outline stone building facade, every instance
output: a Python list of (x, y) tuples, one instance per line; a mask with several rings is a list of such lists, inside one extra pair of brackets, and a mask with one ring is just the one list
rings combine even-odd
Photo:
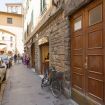
[[(71, 92), (69, 91), (71, 90), (70, 87), (70, 45), (69, 28), (69, 24), (68, 17), (67, 19), (64, 15), (64, 10), (63, 8), (64, 4), (63, 0), (58, 1), (56, 2), (60, 2), (55, 6), (52, 2), (52, 0), (50, 2), (50, 8), (48, 9), (43, 13), (39, 22), (32, 32), (30, 33), (30, 37), (25, 40), (26, 52), (28, 52), (30, 56), (31, 59), (32, 57), (33, 48), (32, 50), (32, 44), (34, 44), (35, 53), (34, 57), (35, 61), (35, 69), (39, 74), (43, 74), (43, 73), (46, 68), (46, 61), (48, 61), (47, 63), (47, 67), (49, 66), (53, 66), (57, 69), (55, 70), (62, 71), (64, 74), (64, 92), (66, 96), (70, 96)], [(45, 60), (48, 55), (49, 57), (49, 59), (47, 60)], [(32, 60), (31, 61), (32, 63)]]
[(65, 77), (65, 85), (66, 87), (64, 88), (67, 94), (70, 95), (70, 45), (69, 47), (70, 43), (70, 40), (68, 36), (69, 36), (69, 29), (68, 31), (69, 25), (68, 21), (64, 16), (64, 14), (62, 10), (60, 10), (60, 12), (59, 10), (57, 14), (56, 12), (56, 16), (52, 16), (51, 19), (49, 19), (43, 27), (45, 27), (40, 29), (39, 29), (37, 33), (38, 34), (38, 38), (36, 38), (35, 45), (35, 65), (36, 71), (37, 69), (40, 74), (41, 65), (40, 61), (41, 61), (40, 53), (41, 55), (40, 49), (40, 45), (38, 45), (39, 40), (42, 38), (46, 37), (48, 38), (49, 48), (49, 66), (53, 66), (58, 70), (64, 72), (65, 76), (64, 79)]
[[(102, 24), (104, 26), (103, 24), (105, 21), (104, 17), (103, 18), (103, 22), (101, 17), (97, 18), (101, 20), (99, 20), (96, 25), (88, 25), (91, 23), (88, 23), (90, 18), (86, 19), (92, 14), (89, 15), (89, 13), (94, 13), (96, 12), (96, 15), (103, 13), (102, 17), (103, 16), (105, 16), (105, 14), (102, 12), (102, 8), (105, 9), (105, 4), (104, 0), (99, 0), (101, 1), (95, 0), (53, 0), (57, 2), (51, 4), (53, 5), (45, 12), (37, 25), (26, 42), (26, 46), (32, 45), (33, 42), (35, 46), (35, 70), (40, 74), (42, 74), (46, 67), (46, 63), (45, 61), (49, 61), (47, 62), (49, 66), (54, 66), (58, 71), (62, 71), (64, 74), (64, 84), (63, 86), (64, 90), (64, 94), (69, 97), (71, 96), (74, 99), (81, 105), (100, 105), (98, 104), (104, 105), (105, 101), (105, 82), (104, 84), (105, 76), (101, 78), (105, 71), (103, 68), (102, 71), (104, 72), (100, 72), (101, 66), (101, 64), (104, 69), (104, 64), (99, 63), (101, 62), (105, 62), (98, 56), (101, 54), (103, 58), (105, 54), (102, 54), (101, 49), (99, 52), (100, 43), (105, 43), (103, 42), (99, 42), (103, 40), (95, 41), (93, 40), (99, 40), (97, 39), (101, 38), (98, 36), (96, 37), (90, 37), (90, 41), (92, 40), (92, 46), (90, 42), (88, 42), (93, 49), (98, 49), (98, 53), (97, 55), (96, 50), (93, 55), (86, 51), (88, 45), (86, 45), (87, 39), (85, 38), (85, 43), (84, 39), (81, 39), (84, 34), (84, 38), (86, 34), (86, 31), (89, 35), (88, 27), (94, 35), (96, 31), (97, 34), (97, 30), (103, 31), (103, 38), (104, 36), (104, 27), (101, 30), (98, 25)], [(96, 10), (95, 12), (92, 11), (99, 9), (99, 13), (98, 14)], [(30, 56), (32, 50), (33, 49), (29, 48), (30, 52)], [(47, 56), (49, 53), (49, 59), (47, 60)], [(82, 25), (85, 26), (82, 31)], [(88, 69), (91, 65), (91, 70)], [(98, 72), (94, 71), (96, 70), (100, 70)], [(92, 62), (95, 60), (97, 62)], [(81, 37), (76, 37), (76, 36), (80, 36)], [(96, 39), (91, 40), (94, 38)], [(80, 17), (83, 16), (82, 18)], [(72, 67), (75, 66), (74, 68)]]
[[(4, 32), (7, 31), (9, 33), (13, 33), (11, 34), (15, 36), (15, 46), (14, 45), (13, 43), (14, 48), (15, 47), (13, 53), (18, 53), (22, 54), (23, 52), (23, 44), (22, 39), (23, 41), (23, 34), (22, 36), (23, 32), (23, 27), (22, 18), (23, 18), (22, 14), (17, 14), (4, 12), (0, 12), (0, 20), (1, 18), (0, 26), (0, 30), (4, 30)], [(12, 21), (12, 23), (9, 23), (8, 24), (7, 19), (10, 19), (10, 22)]]
[[(70, 25), (70, 47), (71, 45), (70, 54), (71, 58), (70, 60), (71, 66), (70, 64), (71, 77), (70, 82), (71, 80), (71, 97), (75, 100), (81, 105), (104, 105), (105, 103), (105, 82), (104, 84), (105, 78), (105, 64), (101, 62), (104, 62), (104, 58), (105, 54), (103, 52), (105, 48), (103, 47), (105, 30), (104, 24), (105, 22), (105, 13), (103, 12), (105, 9), (105, 1), (103, 0), (67, 0), (64, 9), (65, 13), (65, 17), (68, 17)], [(103, 40), (98, 40), (101, 38)]]
[[(7, 49), (11, 50), (13, 54), (16, 53), (22, 54), (24, 52), (23, 49), (24, 51), (23, 46), (23, 14), (21, 10), (19, 9), (22, 8), (22, 4), (18, 3), (20, 4), (16, 3), (7, 3), (6, 5), (9, 10), (7, 11), (5, 11), (5, 10), (0, 12), (0, 21), (1, 19), (0, 24), (0, 30), (3, 30), (1, 31), (5, 33), (6, 31), (7, 33), (7, 35), (5, 35), (5, 37), (8, 36), (8, 34), (14, 35), (15, 39), (15, 42), (11, 42), (11, 45), (9, 45), (14, 47), (15, 48), (10, 48), (7, 46), (8, 48)], [(12, 6), (13, 8), (8, 7), (8, 6)], [(6, 39), (7, 41), (10, 39)], [(7, 45), (10, 44), (9, 42)], [(11, 10), (14, 9), (13, 11)]]

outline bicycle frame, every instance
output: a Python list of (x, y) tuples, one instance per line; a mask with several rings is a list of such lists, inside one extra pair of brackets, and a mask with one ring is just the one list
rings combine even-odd
[[(52, 69), (48, 74), (48, 71), (46, 71), (43, 79), (42, 80), (41, 86), (42, 88), (48, 86), (50, 86), (51, 91), (53, 95), (53, 96), (58, 97), (61, 93), (62, 86), (63, 74), (59, 72), (58, 72), (54, 69)], [(58, 75), (59, 74), (61, 75)], [(58, 93), (59, 93), (59, 94), (58, 95)]]

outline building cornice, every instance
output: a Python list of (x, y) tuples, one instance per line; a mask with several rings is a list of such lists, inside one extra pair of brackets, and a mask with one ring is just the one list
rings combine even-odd
[(5, 4), (6, 6), (11, 5), (22, 5), (22, 3), (7, 3)]
[(0, 11), (0, 14), (5, 14), (17, 16), (23, 16), (23, 14), (19, 14), (6, 12)]
[(0, 31), (8, 33), (14, 36), (15, 36), (15, 34), (6, 30), (2, 29), (0, 29)]
[[(63, 12), (63, 9), (61, 5), (53, 14), (51, 14), (52, 8), (49, 9), (48, 12), (46, 12), (46, 13), (37, 25), (31, 34), (30, 34), (30, 37), (27, 38), (27, 40), (25, 41), (25, 44), (27, 44), (31, 38), (33, 37), (33, 38), (36, 33), (38, 33), (40, 30), (42, 30), (45, 26), (47, 26), (49, 23), (55, 19), (55, 17), (57, 17), (58, 15)], [(47, 17), (46, 17), (47, 16)], [(46, 17), (46, 18), (45, 18)]]

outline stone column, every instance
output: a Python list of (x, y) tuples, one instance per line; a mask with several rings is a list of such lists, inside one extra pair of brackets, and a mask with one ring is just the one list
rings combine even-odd
[(65, 65), (64, 69), (65, 67), (64, 80), (64, 94), (69, 98), (71, 95), (71, 81), (70, 77), (71, 73), (70, 68), (70, 45), (71, 47), (70, 42), (70, 22), (68, 17), (66, 17), (66, 22), (67, 26), (66, 24), (66, 30), (64, 38), (64, 44), (65, 48), (64, 46), (65, 50)]

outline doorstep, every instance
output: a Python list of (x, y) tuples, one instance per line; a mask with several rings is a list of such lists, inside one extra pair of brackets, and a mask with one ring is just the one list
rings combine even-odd
[(44, 76), (45, 75), (40, 75), (38, 76), (42, 79)]
[[(45, 76), (44, 75), (40, 75), (38, 74), (41, 79)], [(31, 68), (32, 71), (35, 72), (35, 68)]]

